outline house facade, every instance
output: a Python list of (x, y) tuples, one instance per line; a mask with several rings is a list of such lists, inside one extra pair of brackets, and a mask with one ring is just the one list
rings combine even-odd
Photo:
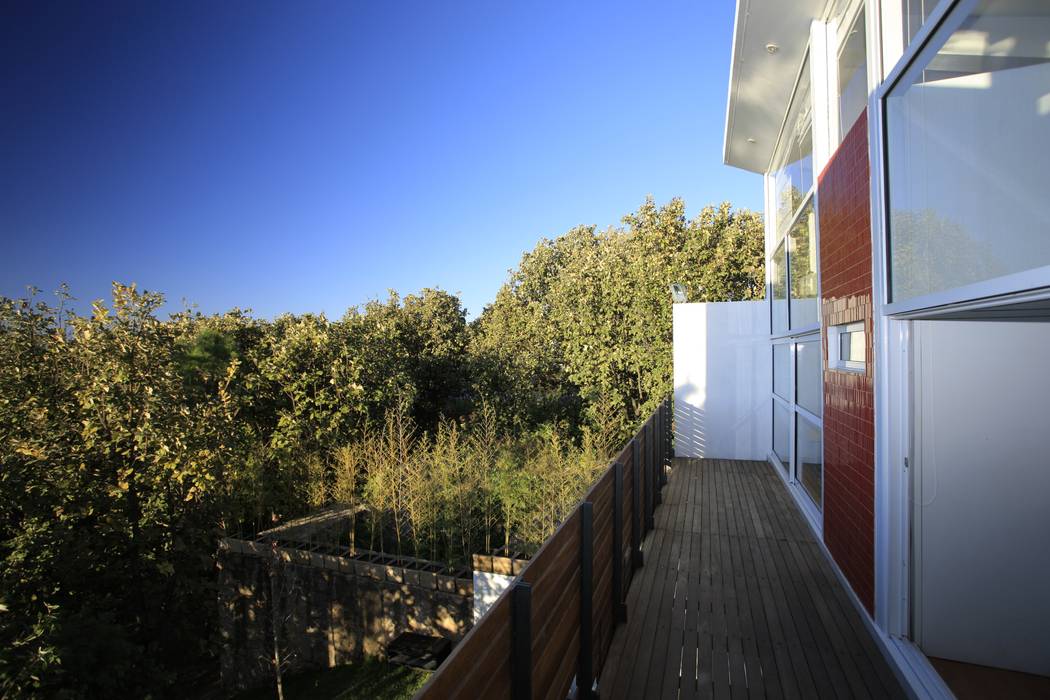
[(771, 418), (767, 458), (783, 478), (901, 678), (920, 697), (966, 697), (989, 684), (1008, 693), (1050, 692), (1050, 455), (1043, 443), (1050, 430), (1050, 17), (1050, 2), (1029, 0), (738, 0), (723, 156), (727, 164), (764, 175)]

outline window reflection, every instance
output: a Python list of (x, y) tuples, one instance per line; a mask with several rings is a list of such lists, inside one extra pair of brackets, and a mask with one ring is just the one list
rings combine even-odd
[(775, 454), (786, 468), (790, 466), (790, 429), (791, 411), (777, 401), (773, 401), (773, 446)]
[(807, 58), (803, 66), (797, 90), (793, 98), (775, 158), (774, 187), (776, 195), (776, 226), (778, 233), (783, 231), (813, 185), (812, 140), (809, 63)]
[(820, 510), (822, 506), (822, 449), (821, 430), (800, 415), (796, 414), (796, 450), (799, 467), (799, 480), (804, 490), (817, 507)]
[(823, 397), (822, 393), (823, 381), (821, 363), (821, 345), (819, 341), (796, 344), (797, 403), (817, 416), (821, 416)]
[(783, 240), (777, 248), (771, 260), (771, 297), (772, 329), (774, 334), (782, 333), (788, 330), (787, 272), (786, 240)]
[(864, 12), (862, 10), (846, 38), (838, 60), (839, 115), (839, 139), (840, 143), (866, 107), (868, 94), (867, 83), (866, 42), (865, 36), (866, 28)]
[(791, 396), (791, 352), (790, 345), (786, 344), (778, 344), (773, 346), (773, 384), (774, 392), (782, 398), (789, 400)]
[(932, 39), (886, 99), (887, 122), (891, 301), (897, 302), (1050, 264), (1050, 180), (1045, 172), (1046, 154), (1050, 152), (1050, 8), (1044, 0), (1018, 0), (1007, 3), (986, 0), (964, 17), (949, 17), (943, 37)]
[(904, 40), (904, 46), (907, 47), (917, 34), (932, 10), (939, 0), (902, 0), (902, 9)]
[(800, 214), (790, 233), (790, 324), (792, 329), (804, 328), (817, 325), (819, 321), (817, 303), (817, 260), (816, 219), (812, 200)]

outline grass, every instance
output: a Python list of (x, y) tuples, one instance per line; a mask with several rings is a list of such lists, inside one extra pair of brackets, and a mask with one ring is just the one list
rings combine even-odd
[[(283, 684), (285, 700), (354, 700), (359, 699), (392, 700), (409, 699), (426, 681), (430, 673), (376, 660), (367, 660), (362, 662), (319, 671), (299, 673), (285, 676)], [(272, 684), (235, 695), (235, 700), (271, 700), (276, 697), (276, 689)]]

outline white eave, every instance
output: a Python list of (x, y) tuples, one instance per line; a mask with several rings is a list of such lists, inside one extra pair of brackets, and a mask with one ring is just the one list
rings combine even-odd
[[(737, 0), (724, 144), (724, 163), (757, 173), (765, 173), (768, 169), (808, 41), (812, 21), (820, 16), (826, 0)], [(766, 47), (771, 45), (777, 48), (773, 53)]]

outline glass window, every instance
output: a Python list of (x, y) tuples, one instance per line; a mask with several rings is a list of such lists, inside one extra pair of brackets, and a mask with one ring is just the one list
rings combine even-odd
[(796, 403), (819, 417), (822, 412), (822, 393), (821, 344), (818, 340), (813, 342), (797, 343), (796, 348), (796, 379), (797, 383), (796, 396)]
[(786, 400), (790, 400), (791, 394), (791, 378), (790, 373), (791, 367), (790, 348), (790, 344), (778, 344), (773, 346), (773, 387), (775, 393)]
[(784, 231), (798, 208), (813, 185), (812, 138), (809, 64), (806, 58), (798, 86), (792, 101), (774, 159), (774, 190), (776, 198), (776, 230), (778, 234)]
[(1050, 180), (1045, 169), (1050, 146), (1050, 16), (1046, 0), (1016, 0), (1009, 3), (985, 0), (967, 14), (962, 7), (947, 19), (942, 35), (931, 40), (886, 98), (890, 268), (890, 297), (894, 303), (1050, 264)]
[(779, 402), (774, 399), (773, 404), (773, 446), (775, 454), (787, 469), (790, 464), (790, 432), (791, 411)]
[(838, 369), (864, 371), (865, 367), (867, 343), (865, 326), (863, 322), (846, 324), (828, 327), (828, 364), (831, 369)]
[(818, 508), (822, 508), (822, 440), (821, 429), (800, 415), (796, 413), (796, 453), (799, 466), (799, 480), (804, 490)]
[(939, 0), (902, 0), (902, 8), (904, 41), (903, 45), (907, 47), (915, 37), (932, 10)]
[(789, 277), (790, 281), (790, 325), (793, 330), (818, 325), (819, 321), (817, 302), (817, 262), (816, 219), (812, 201), (810, 201), (791, 230), (790, 235)]
[(840, 359), (847, 362), (863, 362), (865, 359), (865, 335), (862, 329), (858, 329), (841, 333), (839, 338), (840, 342), (839, 345)]
[(867, 81), (866, 43), (865, 35), (866, 27), (863, 8), (844, 40), (838, 61), (838, 102), (839, 142), (843, 139), (867, 105), (868, 90)]
[(786, 239), (780, 243), (773, 255), (771, 262), (771, 300), (772, 330), (774, 334), (785, 333), (788, 329), (787, 273)]

